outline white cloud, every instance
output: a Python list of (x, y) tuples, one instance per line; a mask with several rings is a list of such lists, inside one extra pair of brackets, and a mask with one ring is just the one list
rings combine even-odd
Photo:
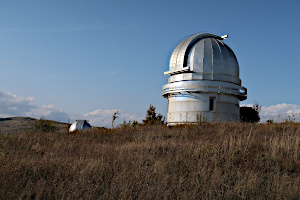
[(108, 115), (112, 115), (116, 112), (120, 112), (121, 111), (116, 109), (108, 110), (97, 109), (97, 110), (84, 114), (85, 118), (87, 116), (99, 116), (104, 117)]
[(26, 97), (18, 96), (9, 92), (5, 92), (0, 90), (0, 117), (12, 117), (16, 116), (31, 117), (39, 119), (39, 118), (43, 117), (47, 119), (63, 122), (68, 122), (73, 123), (77, 119), (84, 119), (88, 120), (94, 126), (98, 126), (111, 127), (111, 123), (113, 114), (118, 111), (120, 112), (119, 117), (115, 122), (116, 125), (124, 121), (135, 120), (141, 121), (142, 117), (137, 115), (128, 113), (124, 113), (120, 110), (116, 109), (106, 110), (102, 109), (98, 109), (87, 113), (83, 115), (82, 114), (74, 113), (69, 114), (57, 108), (53, 105), (45, 105), (41, 106), (35, 103), (33, 97)]
[(44, 117), (44, 118), (57, 121), (64, 122), (68, 122), (68, 121), (70, 118), (69, 114), (57, 108), (52, 105), (48, 106), (37, 106), (37, 107), (32, 109), (28, 112), (25, 113), (26, 116), (30, 116), (36, 118)]
[(44, 117), (47, 119), (59, 121), (63, 122), (67, 122), (69, 120), (70, 116), (65, 112), (56, 108), (54, 105), (48, 105), (40, 106), (35, 103), (33, 97), (26, 97), (18, 96), (14, 94), (7, 92), (1, 91), (0, 89), (0, 117), (5, 117), (24, 116), (36, 118)]
[(268, 106), (263, 106), (261, 109), (260, 115), (261, 117), (261, 122), (264, 122), (269, 119), (273, 119), (274, 121), (281, 122), (288, 118), (289, 117), (293, 117), (294, 114), (295, 121), (300, 121), (300, 105), (290, 104), (283, 103), (281, 104), (273, 105), (266, 107)]
[(87, 113), (83, 115), (84, 119), (87, 119), (92, 125), (99, 126), (110, 127), (112, 122), (112, 117), (114, 113), (119, 111), (118, 119), (116, 119), (115, 124), (117, 124), (122, 123), (125, 119), (128, 123), (128, 121), (132, 121), (135, 120), (140, 121), (142, 117), (138, 116), (134, 114), (127, 113), (123, 113), (121, 110), (115, 109), (107, 110), (97, 109), (97, 110)]
[(252, 107), (254, 105), (252, 104), (242, 104), (239, 106), (244, 107)]
[(23, 114), (23, 113), (28, 112), (36, 107), (33, 102), (33, 97), (24, 97), (18, 96), (14, 94), (7, 92), (0, 91), (0, 117), (13, 116), (17, 116)]
[[(289, 118), (295, 118), (295, 121), (299, 122), (300, 120), (300, 105), (283, 103), (281, 104), (274, 105), (268, 106), (263, 106), (261, 107), (260, 116), (261, 119), (260, 122), (264, 122), (263, 123), (270, 119), (275, 121), (276, 122), (282, 122)], [(253, 104), (243, 104), (241, 106), (253, 107)]]

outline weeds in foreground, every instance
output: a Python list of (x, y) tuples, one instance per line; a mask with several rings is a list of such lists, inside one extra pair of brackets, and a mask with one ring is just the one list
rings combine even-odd
[(0, 135), (0, 154), (7, 143), (10, 137), (9, 135)]
[(202, 123), (201, 126), (183, 126), (170, 128), (163, 126), (142, 126), (131, 128), (118, 128), (111, 130), (104, 129), (96, 131), (84, 132), (74, 135), (63, 134), (55, 132), (51, 134), (37, 133), (12, 134), (0, 155), (0, 197), (7, 199), (132, 199), (299, 199), (300, 177), (300, 124), (294, 123), (272, 124), (211, 123)]

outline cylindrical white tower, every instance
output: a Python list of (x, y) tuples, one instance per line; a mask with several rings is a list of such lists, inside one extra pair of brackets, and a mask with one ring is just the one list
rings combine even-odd
[(203, 121), (239, 121), (239, 101), (247, 99), (247, 89), (241, 86), (241, 81), (239, 78), (239, 66), (235, 54), (223, 41), (228, 35), (220, 37), (213, 34), (206, 33), (192, 35), (185, 39), (176, 47), (171, 56), (169, 70), (164, 75), (169, 75), (168, 84), (164, 85), (162, 89), (162, 96), (168, 99), (168, 112), (167, 121), (168, 125), (176, 125), (186, 123), (195, 123)]

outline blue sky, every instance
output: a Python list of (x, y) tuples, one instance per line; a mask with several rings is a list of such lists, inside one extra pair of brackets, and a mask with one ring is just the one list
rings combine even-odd
[(0, 0), (0, 117), (23, 116), (43, 117), (63, 121), (86, 117), (95, 125), (108, 126), (113, 113), (119, 109), (121, 114), (119, 121), (143, 118), (150, 104), (154, 105), (159, 113), (167, 114), (167, 100), (161, 97), (161, 87), (167, 83), (167, 77), (162, 74), (168, 70), (170, 55), (179, 42), (185, 37), (196, 32), (209, 32), (219, 35), (230, 35), (224, 42), (233, 49), (239, 62), (242, 85), (248, 89), (248, 99), (240, 104), (253, 104), (254, 100), (262, 104), (264, 113), (267, 117), (284, 116), (293, 113), (300, 113), (300, 95), (299, 82), (300, 66), (299, 62), (300, 44), (298, 37), (300, 30), (300, 0), (280, 1), (206, 1), (187, 0), (183, 1), (171, 0), (160, 1), (128, 0), (55, 0), (51, 1), (35, 0), (16, 0), (8, 1)]

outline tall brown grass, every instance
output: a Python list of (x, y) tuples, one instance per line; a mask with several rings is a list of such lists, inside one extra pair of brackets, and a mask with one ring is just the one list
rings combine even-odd
[(2, 137), (0, 141), (2, 147), (0, 151), (0, 199), (7, 199), (299, 199), (300, 179), (300, 123), (271, 124), (209, 123), (204, 123), (198, 126), (185, 126), (169, 128), (164, 126), (148, 126), (132, 128), (123, 128), (82, 133), (74, 135), (55, 133), (32, 133), (28, 132), (12, 135), (8, 138)]

